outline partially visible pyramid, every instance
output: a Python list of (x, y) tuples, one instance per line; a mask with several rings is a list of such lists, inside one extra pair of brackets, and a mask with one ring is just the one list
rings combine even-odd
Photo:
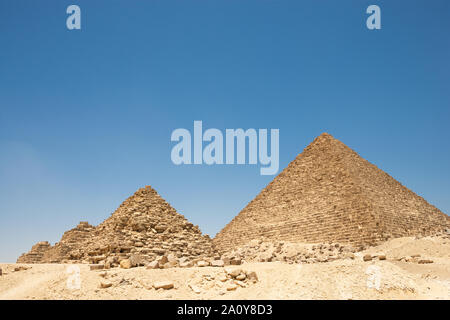
[(193, 258), (213, 255), (214, 251), (210, 237), (202, 234), (198, 227), (189, 222), (163, 199), (158, 194), (155, 190), (148, 186), (139, 190), (132, 196), (125, 200), (115, 212), (107, 219), (95, 228), (86, 222), (82, 222), (75, 228), (66, 232), (59, 243), (52, 246), (34, 246), (31, 252), (23, 255), (18, 259), (17, 263), (39, 263), (86, 262), (97, 263), (113, 257), (117, 261), (128, 258), (132, 255), (138, 255), (144, 261), (151, 261), (162, 255), (171, 253), (178, 257)]
[(450, 226), (450, 217), (446, 215), (375, 166), (362, 158), (354, 151), (327, 133), (324, 133), (318, 137), (299, 155), (253, 200), (224, 228), (214, 238), (215, 246), (222, 251), (228, 250), (254, 239), (295, 241), (296, 242), (327, 242), (331, 241), (356, 245), (371, 245), (392, 238), (411, 235), (424, 235), (438, 233)]

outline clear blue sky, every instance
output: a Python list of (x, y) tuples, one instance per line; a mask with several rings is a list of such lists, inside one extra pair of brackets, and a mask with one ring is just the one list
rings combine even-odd
[[(177, 128), (192, 128), (194, 120), (202, 120), (205, 128), (280, 128), (280, 164), (281, 170), (321, 132), (329, 132), (446, 213), (450, 213), (450, 76), (450, 1), (349, 1), (188, 0), (120, 1), (69, 1), (1, 0), (0, 5), (0, 261), (11, 262), (38, 240), (58, 241), (63, 233), (84, 219), (96, 225), (110, 215), (122, 201), (140, 187), (150, 184), (182, 214), (212, 236), (234, 217), (273, 177), (259, 175), (259, 166), (175, 166), (170, 159), (170, 133)], [(66, 7), (71, 4), (80, 5), (82, 12), (82, 31), (66, 30)], [(382, 11), (382, 30), (367, 30), (365, 9), (371, 4), (378, 4)]]

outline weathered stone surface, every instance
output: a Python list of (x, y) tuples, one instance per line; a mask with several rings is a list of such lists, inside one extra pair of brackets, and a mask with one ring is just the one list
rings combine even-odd
[(223, 253), (243, 245), (254, 239), (265, 239), (266, 242), (284, 240), (294, 242), (313, 243), (336, 242), (354, 245), (373, 245), (391, 238), (414, 235), (431, 235), (441, 232), (450, 227), (450, 217), (446, 215), (375, 166), (362, 158), (349, 147), (325, 133), (318, 137), (270, 183), (226, 226), (214, 238), (215, 245)]

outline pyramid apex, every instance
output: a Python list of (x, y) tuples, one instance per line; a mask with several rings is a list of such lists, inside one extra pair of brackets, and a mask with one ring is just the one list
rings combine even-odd
[(321, 134), (317, 137), (316, 136), (316, 140), (325, 140), (323, 139), (332, 140), (336, 140), (332, 135), (326, 132), (324, 132)]
[(330, 134), (326, 132), (324, 132), (318, 137), (329, 137), (333, 138), (334, 137)]
[(336, 145), (337, 142), (341, 142), (335, 138), (330, 134), (326, 132), (324, 132), (318, 136), (311, 142), (307, 148), (323, 147), (324, 146)]

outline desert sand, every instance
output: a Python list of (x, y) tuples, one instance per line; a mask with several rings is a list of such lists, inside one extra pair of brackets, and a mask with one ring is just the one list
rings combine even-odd
[[(0, 278), (0, 299), (204, 299), (373, 299), (450, 299), (450, 239), (446, 237), (405, 237), (391, 240), (361, 252), (356, 252), (353, 258), (317, 263), (247, 262), (237, 266), (215, 267), (199, 267), (159, 269), (150, 269), (139, 267), (127, 269), (117, 268), (106, 270), (91, 270), (88, 264), (0, 264), (2, 271)], [(256, 272), (258, 281), (227, 279), (226, 274), (240, 268), (245, 273)], [(80, 288), (74, 288), (70, 272), (79, 267)], [(159, 284), (168, 288), (155, 289)], [(372, 260), (364, 261), (369, 255)]]

